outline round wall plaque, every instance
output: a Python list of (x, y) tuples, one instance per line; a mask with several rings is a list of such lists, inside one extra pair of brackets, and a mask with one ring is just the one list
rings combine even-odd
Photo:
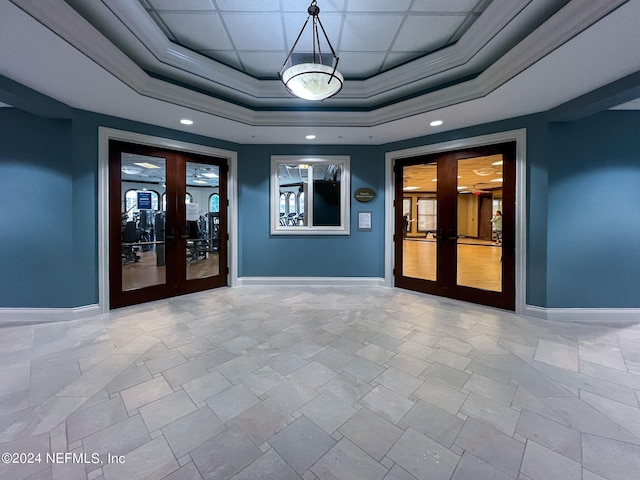
[(374, 199), (376, 195), (375, 191), (369, 188), (360, 188), (355, 191), (354, 196), (357, 201), (365, 203), (365, 202), (369, 202)]

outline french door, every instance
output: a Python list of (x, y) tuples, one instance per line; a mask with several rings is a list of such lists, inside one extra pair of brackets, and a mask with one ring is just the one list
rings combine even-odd
[(110, 307), (115, 308), (227, 285), (227, 164), (225, 159), (111, 140), (109, 144), (109, 241)]
[(516, 143), (510, 142), (397, 160), (395, 166), (395, 285), (399, 287), (515, 311), (515, 159)]

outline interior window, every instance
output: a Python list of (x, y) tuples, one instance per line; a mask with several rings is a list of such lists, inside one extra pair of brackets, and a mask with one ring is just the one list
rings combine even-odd
[(349, 207), (350, 185), (349, 156), (339, 156), (307, 157), (302, 156), (272, 156), (271, 199), (271, 234), (335, 234), (340, 235), (349, 234)]
[(218, 213), (219, 211), (219, 194), (215, 193), (217, 194), (212, 194), (210, 197), (209, 203), (210, 207), (209, 208), (209, 212), (214, 213)]

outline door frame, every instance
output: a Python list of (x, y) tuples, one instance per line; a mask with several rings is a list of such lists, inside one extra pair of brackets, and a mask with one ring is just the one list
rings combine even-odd
[(238, 263), (237, 248), (238, 237), (237, 232), (237, 152), (165, 138), (114, 129), (106, 127), (99, 127), (98, 132), (98, 269), (99, 286), (98, 303), (100, 314), (108, 313), (110, 309), (109, 302), (110, 293), (109, 260), (109, 140), (117, 140), (149, 146), (181, 151), (226, 159), (228, 163), (227, 184), (227, 196), (229, 203), (227, 210), (227, 224), (229, 239), (227, 246), (227, 259), (229, 271), (226, 282), (230, 286), (237, 286), (237, 267)]
[(395, 151), (386, 152), (385, 157), (385, 262), (384, 285), (394, 287), (394, 279), (395, 245), (394, 241), (395, 227), (395, 177), (394, 168), (395, 160), (430, 154), (461, 150), (475, 147), (516, 141), (516, 165), (515, 246), (516, 250), (515, 261), (515, 314), (524, 315), (526, 303), (526, 157), (526, 129), (515, 130), (467, 138)]

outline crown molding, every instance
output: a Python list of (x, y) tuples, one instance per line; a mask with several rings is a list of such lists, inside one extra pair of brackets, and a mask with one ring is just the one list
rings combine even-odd
[[(277, 103), (297, 104), (301, 102), (291, 96), (283, 89), (280, 80), (258, 80), (176, 44), (169, 40), (138, 2), (118, 2), (113, 0), (91, 3), (91, 11), (101, 15), (101, 21), (117, 26), (118, 22), (126, 27), (116, 42), (134, 47), (137, 56), (136, 60), (147, 69), (168, 77), (176, 77), (200, 87), (212, 89), (214, 93), (242, 101), (251, 107), (272, 106)], [(493, 43), (501, 47), (500, 37), (506, 36), (510, 24), (533, 0), (494, 0), (482, 15), (456, 44), (366, 80), (350, 80), (343, 89), (339, 98), (333, 99), (332, 104), (345, 103), (370, 106), (391, 101), (393, 97), (402, 97), (418, 90), (425, 90), (445, 81), (442, 76), (454, 69), (457, 77), (467, 76), (480, 67), (481, 58), (471, 64), (472, 59), (482, 52), (486, 58), (491, 52), (488, 46)], [(135, 48), (136, 41), (143, 48)]]
[[(372, 127), (449, 106), (484, 97), (507, 82), (629, 0), (594, 0), (586, 3), (578, 0), (573, 0), (474, 79), (416, 97), (363, 111), (353, 109), (382, 98), (389, 99), (404, 91), (387, 83), (397, 76), (395, 85), (407, 85), (413, 80), (415, 84), (422, 75), (432, 80), (451, 73), (452, 66), (465, 61), (469, 62), (470, 53), (465, 57), (454, 48), (445, 49), (436, 56), (432, 55), (367, 80), (348, 82), (340, 96), (327, 105), (333, 109), (306, 111), (302, 109), (309, 104), (285, 94), (280, 81), (259, 81), (227, 67), (221, 68), (220, 64), (175, 45), (156, 52), (163, 62), (171, 58), (183, 59), (182, 66), (191, 65), (200, 77), (213, 71), (224, 88), (246, 98), (268, 100), (267, 104), (281, 106), (272, 110), (262, 110), (224, 100), (152, 77), (65, 2), (34, 2), (27, 0), (10, 0), (17, 6), (139, 94), (145, 96), (251, 126), (327, 126)], [(489, 40), (491, 29), (503, 24), (532, 1), (495, 0), (495, 8), (512, 5), (493, 20), (490, 28), (470, 30), (473, 39)], [(147, 30), (143, 38), (152, 43), (160, 40), (147, 24)], [(117, 7), (145, 10), (136, 2), (118, 2)], [(461, 39), (460, 46), (471, 40)], [(114, 0), (103, 0), (109, 5)]]

